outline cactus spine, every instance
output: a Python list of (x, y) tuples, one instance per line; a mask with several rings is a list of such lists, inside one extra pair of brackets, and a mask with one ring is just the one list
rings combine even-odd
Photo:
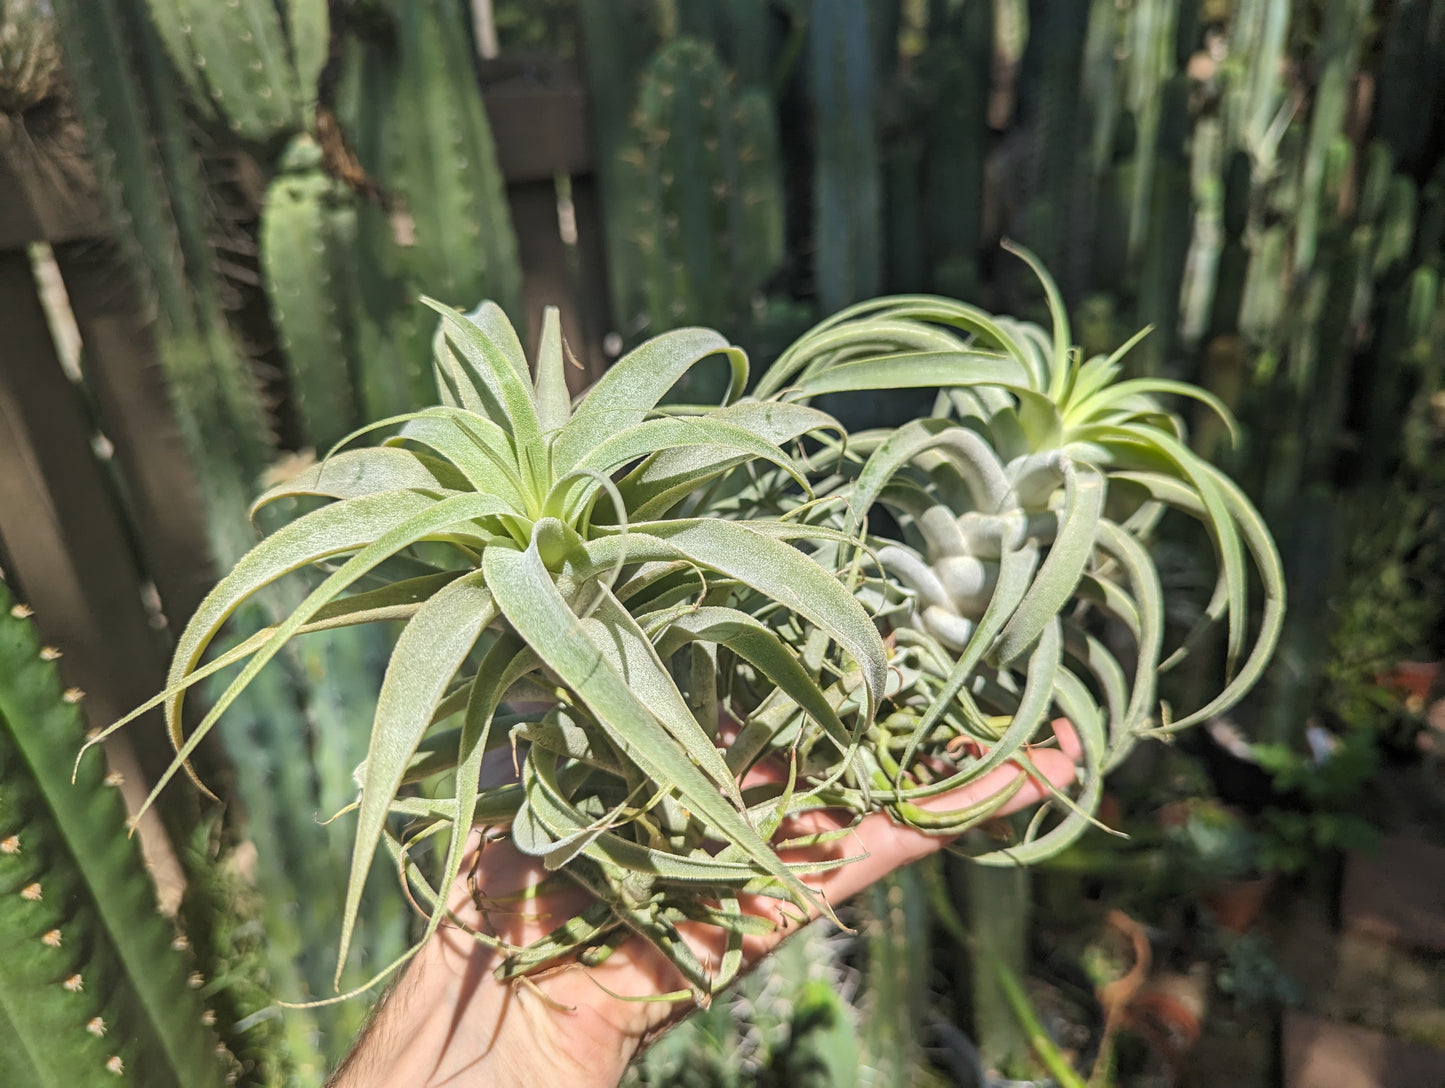
[(0, 1028), (7, 1085), (17, 1088), (80, 1088), (121, 1083), (221, 1086), (225, 1075), (197, 988), (201, 982), (173, 946), (173, 928), (156, 910), (155, 891), (126, 825), (124, 806), (100, 758), (83, 761), (72, 787), (69, 758), (85, 740), (76, 691), (63, 693), (55, 664), (46, 658), (26, 615), (0, 583), (0, 937), (7, 952), (0, 959)]

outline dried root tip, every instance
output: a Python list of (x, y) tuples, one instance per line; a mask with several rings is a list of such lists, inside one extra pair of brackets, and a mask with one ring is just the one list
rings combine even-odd
[(207, 1009), (202, 1013), (201, 1020), (202, 1025), (208, 1027), (214, 1026), (216, 1022), (216, 1015), (213, 1010)]
[(95, 1036), (100, 1037), (104, 1036), (107, 1030), (105, 1022), (101, 1017), (98, 1016), (93, 1018), (86, 1024), (86, 1031)]
[(42, 648), (39, 655), (42, 660), (49, 661), (53, 661), (58, 659), (62, 656), (62, 652), (57, 648), (48, 646)]
[(65, 690), (62, 696), (63, 701), (72, 705), (77, 704), (85, 698), (85, 692), (80, 687), (72, 687)]
[(59, 929), (52, 929), (43, 935), (42, 942), (46, 945), (53, 948), (59, 948), (62, 943), (62, 936)]
[(12, 835), (0, 841), (0, 853), (11, 855), (19, 854), (21, 850), (21, 845), (18, 835)]
[(35, 613), (29, 605), (21, 603), (16, 603), (9, 610), (11, 616), (17, 619), (27, 619)]
[(81, 975), (77, 973), (66, 979), (63, 983), (63, 987), (69, 992), (76, 993), (83, 991), (83, 979)]
[(122, 1075), (124, 1071), (124, 1063), (119, 1055), (113, 1055), (106, 1061), (106, 1069), (110, 1072), (117, 1075)]
[(187, 980), (188, 985), (193, 989), (197, 989), (203, 986), (205, 981), (203, 975), (199, 972), (192, 972), (189, 976)]
[(20, 893), (22, 898), (28, 901), (40, 901), (42, 898), (42, 886), (37, 882), (24, 887)]
[(190, 947), (190, 943), (187, 937), (183, 934), (177, 934), (171, 943), (172, 949), (178, 951), (187, 951)]

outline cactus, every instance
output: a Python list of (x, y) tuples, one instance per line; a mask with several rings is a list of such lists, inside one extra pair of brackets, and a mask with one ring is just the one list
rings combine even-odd
[(260, 230), (261, 262), (267, 296), (289, 365), (293, 392), (306, 439), (322, 453), (361, 424), (348, 365), (356, 363), (352, 329), (356, 219), (355, 199), (351, 191), (323, 173), (320, 150), (309, 136), (298, 136), (283, 159), (282, 170), (268, 192)]
[[(206, 503), (213, 554), (224, 563), (243, 555), (254, 536), (243, 514), (254, 480), (270, 458), (270, 435), (258, 388), (248, 362), (226, 328), (195, 153), (189, 146), (176, 88), (148, 21), (129, 19), (124, 0), (64, 0), (57, 4), (62, 43), (85, 123), (102, 189), (145, 296), (158, 314), (157, 339), (178, 421), (196, 465)], [(135, 138), (145, 132), (157, 133), (154, 141)]]
[(733, 112), (733, 122), (737, 163), (737, 182), (736, 195), (738, 228), (731, 248), (733, 285), (740, 302), (748, 302), (783, 261), (785, 238), (784, 201), (777, 133), (772, 100), (764, 91), (750, 90), (737, 96)]
[(619, 330), (635, 331), (645, 304), (641, 291), (642, 278), (635, 265), (635, 250), (630, 241), (634, 226), (630, 211), (636, 195), (630, 189), (630, 169), (622, 157), (631, 140), (629, 132), (639, 78), (658, 40), (656, 5), (652, 0), (581, 0), (579, 8), (597, 162), (602, 194), (612, 318)]
[[(974, 297), (981, 246), (984, 173), (987, 145), (986, 119), (992, 48), (992, 6), (983, 0), (971, 0), (929, 34), (929, 47), (919, 62), (920, 80), (930, 97), (923, 120), (925, 156), (923, 192), (931, 277), (936, 290), (956, 298)], [(890, 217), (894, 215), (894, 194), (890, 191)], [(900, 290), (916, 285), (895, 284)]]
[(389, 416), (430, 402), (433, 375), (419, 360), (427, 359), (433, 326), (416, 299), (423, 293), (463, 306), (490, 297), (519, 319), (521, 310), (521, 273), (501, 175), (458, 5), (440, 3), (409, 3), (399, 0), (386, 6), (385, 33), (351, 43), (346, 53), (338, 111), (361, 164), (389, 197), (390, 207), (364, 206), (359, 210), (355, 323), (361, 372), (356, 380), (365, 417)]
[(630, 211), (635, 264), (643, 273), (647, 313), (651, 329), (658, 330), (689, 324), (724, 324), (746, 313), (753, 296), (783, 258), (783, 200), (771, 100), (761, 91), (746, 92), (734, 103), (726, 72), (709, 45), (681, 36), (658, 51), (643, 80), (634, 125), (637, 143), (625, 157), (638, 198)]
[(930, 987), (930, 966), (933, 960), (929, 931), (929, 910), (919, 866), (911, 866), (892, 875), (869, 889), (866, 921), (862, 924), (867, 961), (866, 1003), (860, 1021), (859, 1044), (866, 1063), (878, 1071), (870, 1083), (893, 1088), (909, 1088), (922, 1082), (917, 1070), (926, 1066), (921, 1029), (934, 1002)]
[(1084, 148), (1080, 137), (1085, 130), (1080, 99), (1083, 47), (1087, 31), (1088, 4), (1057, 4), (1041, 6), (1037, 22), (1031, 25), (1030, 48), (1024, 62), (1024, 71), (1031, 71), (1037, 81), (1031, 111), (1035, 134), (1031, 160), (1031, 198), (1025, 232), (1028, 243), (1048, 266), (1063, 271), (1062, 284), (1066, 297), (1073, 294), (1079, 276), (1073, 273), (1071, 234), (1078, 189), (1077, 166)]
[(197, 988), (208, 981), (192, 973), (176, 946), (175, 930), (156, 910), (155, 892), (135, 842), (127, 835), (125, 810), (114, 779), (99, 760), (83, 763), (72, 786), (69, 767), (86, 736), (75, 690), (64, 692), (52, 657), (43, 652), (23, 606), (17, 605), (0, 582), (0, 937), (7, 951), (0, 959), (0, 1038), (4, 1038), (6, 1084), (18, 1088), (80, 1088), (121, 1083), (220, 1086), (226, 1073)]
[(1419, 172), (1429, 148), (1432, 125), (1438, 109), (1440, 90), (1435, 74), (1439, 71), (1442, 60), (1438, 25), (1432, 34), (1431, 22), (1439, 23), (1439, 15), (1428, 0), (1402, 0), (1390, 6), (1388, 22), (1383, 35), (1380, 70), (1389, 75), (1378, 82), (1378, 97), (1373, 113), (1375, 132), (1407, 171)]
[(1164, 375), (1178, 336), (1180, 288), (1193, 231), (1194, 208), (1190, 186), (1190, 170), (1187, 145), (1189, 80), (1180, 74), (1165, 81), (1156, 136), (1153, 182), (1149, 187), (1150, 205), (1147, 246), (1141, 264), (1138, 311), (1135, 324), (1154, 324), (1156, 332), (1141, 343), (1136, 353), (1137, 374), (1155, 376)]
[(883, 248), (881, 236), (880, 163), (874, 116), (874, 74), (870, 48), (868, 7), (860, 0), (836, 0), (814, 7), (809, 23), (810, 95), (816, 118), (813, 233), (816, 291), (822, 310), (832, 312), (851, 302), (879, 293)]
[(740, 89), (768, 89), (771, 85), (772, 38), (768, 3), (764, 0), (676, 0), (678, 30), (680, 34), (712, 44), (724, 64), (735, 73)]
[(1308, 272), (1314, 263), (1325, 198), (1325, 186), (1331, 148), (1342, 132), (1348, 106), (1349, 80), (1355, 66), (1355, 56), (1366, 11), (1364, 0), (1333, 0), (1327, 5), (1316, 62), (1321, 68), (1320, 82), (1315, 92), (1311, 113), (1308, 142), (1300, 184), (1293, 262), (1296, 276)]
[(876, 1067), (876, 1060), (859, 1052), (860, 1020), (858, 1010), (840, 993), (846, 984), (840, 957), (845, 950), (839, 936), (828, 936), (816, 923), (785, 942), (739, 985), (665, 1035), (636, 1062), (623, 1082), (624, 1088), (770, 1088), (786, 1084), (792, 1088), (853, 1088), (873, 1082), (865, 1071)]
[(49, 94), (60, 67), (60, 53), (56, 38), (54, 15), (48, 4), (38, 0), (0, 0), (0, 113), (20, 114), (42, 101)]
[[(475, 90), (473, 61), (457, 5), (441, 3), (418, 4), (400, 0), (392, 6), (397, 32), (396, 81), (383, 123), (388, 151), (379, 173), (384, 185), (404, 202), (415, 229), (415, 245), (403, 249), (403, 263), (418, 288), (448, 303), (471, 306), (486, 297), (494, 300), (513, 316), (520, 319), (521, 277), (501, 173), (481, 97)], [(428, 373), (422, 387), (430, 394)], [(431, 321), (424, 323), (429, 343)]]
[(692, 324), (720, 324), (729, 310), (727, 273), (735, 199), (735, 150), (727, 76), (710, 45), (683, 36), (663, 47), (649, 66), (640, 90), (635, 125), (639, 143), (634, 181), (647, 189), (635, 212), (633, 241), (645, 274), (647, 310), (653, 330)]
[(202, 115), (221, 121), (241, 138), (263, 144), (277, 135), (303, 130), (309, 123), (307, 105), (314, 102), (316, 80), (329, 50), (326, 0), (287, 0), (285, 22), (274, 0), (228, 0), (222, 4), (205, 0), (145, 0), (173, 66)]

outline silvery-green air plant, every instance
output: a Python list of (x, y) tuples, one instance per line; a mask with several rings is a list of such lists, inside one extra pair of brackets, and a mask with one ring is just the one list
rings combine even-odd
[[(512, 978), (572, 956), (590, 963), (633, 934), (661, 949), (702, 1004), (740, 971), (743, 937), (774, 925), (744, 909), (744, 894), (773, 897), (785, 913), (831, 912), (803, 878), (851, 859), (846, 830), (823, 861), (781, 861), (787, 817), (822, 807), (857, 816), (880, 809), (931, 831), (952, 834), (989, 818), (1008, 794), (965, 811), (930, 813), (916, 802), (1027, 754), (1056, 714), (1074, 721), (1086, 751), (1080, 785), (989, 861), (1022, 864), (1063, 846), (1089, 825), (1103, 773), (1139, 735), (1174, 730), (1231, 705), (1257, 675), (1276, 637), (1283, 590), (1270, 537), (1232, 483), (1190, 453), (1157, 395), (1187, 391), (1165, 382), (1115, 382), (1118, 359), (1077, 360), (1058, 304), (1054, 334), (943, 299), (902, 297), (846, 311), (799, 340), (748, 397), (746, 355), (709, 329), (678, 329), (641, 345), (574, 401), (567, 395), (559, 321), (548, 312), (533, 369), (500, 309), (488, 303), (468, 315), (443, 307), (434, 349), (439, 405), (375, 423), (381, 445), (339, 449), (256, 504), (303, 496), (312, 508), (259, 543), (210, 594), (181, 636), (162, 703), (178, 753), (169, 780), (232, 701), (289, 639), (357, 623), (403, 621), (380, 691), (367, 761), (358, 769), (354, 856), (339, 936), (345, 953), (377, 851), (388, 850), (436, 927), (442, 916), (438, 892), (458, 879), (471, 826), (508, 827), (515, 846), (594, 894), (593, 904), (529, 947), (504, 947), (498, 973)], [(1228, 619), (1231, 678), (1205, 708), (1170, 720), (1155, 703), (1155, 673), (1186, 653), (1192, 639), (1162, 662), (1164, 600), (1142, 537), (1169, 506), (1202, 520), (1219, 550), (1221, 578), (1205, 620)], [(943, 386), (938, 414), (889, 433), (849, 435), (806, 400), (827, 390)], [(206, 649), (234, 609), (264, 586), (313, 565), (327, 575), (289, 617), (207, 662)], [(728, 368), (728, 392), (721, 406), (662, 406), (663, 395), (703, 362)], [(240, 669), (194, 730), (183, 729), (182, 704), (191, 683), (234, 666)], [(676, 928), (683, 920), (719, 927), (728, 937), (721, 959), (702, 963)], [(1248, 636), (1248, 555), (1266, 587), (1263, 620)], [(866, 529), (875, 502), (893, 510), (904, 539), (887, 541)], [(481, 772), (488, 749), (520, 771), (498, 785)], [(1106, 618), (1127, 633), (1127, 652), (1099, 632)]]

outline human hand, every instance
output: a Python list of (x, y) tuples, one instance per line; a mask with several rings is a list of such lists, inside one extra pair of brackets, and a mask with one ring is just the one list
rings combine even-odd
[[(470, 856), (447, 904), (461, 926), (444, 924), (418, 953), (394, 991), (385, 998), (352, 1054), (332, 1082), (332, 1088), (456, 1088), (566, 1085), (570, 1088), (613, 1088), (643, 1043), (686, 1014), (692, 1005), (655, 1000), (684, 986), (677, 970), (642, 938), (631, 938), (595, 967), (569, 962), (521, 982), (500, 982), (492, 976), (502, 954), (471, 937), (462, 926), (523, 946), (541, 937), (588, 903), (581, 887), (548, 887), (519, 910), (491, 907), (540, 884), (548, 876), (539, 859), (521, 854), (506, 840), (487, 842), (474, 830)], [(788, 862), (852, 855), (857, 861), (803, 878), (829, 904), (839, 904), (891, 872), (939, 850), (949, 841), (898, 824), (879, 812), (861, 819), (847, 836), (824, 845), (782, 852)], [(1080, 752), (1077, 736), (1065, 720), (1054, 722), (1059, 747), (1032, 750), (1032, 766), (1049, 784), (1030, 778), (1000, 809), (999, 816), (1027, 807), (1072, 782)], [(795, 907), (765, 896), (743, 896), (743, 909), (775, 923), (771, 933), (743, 938), (744, 964), (753, 964), (799, 928)], [(1012, 787), (1024, 770), (1008, 763), (968, 786), (923, 803), (923, 807), (945, 811), (978, 804)], [(783, 825), (784, 838), (846, 827), (843, 813), (812, 812)], [(714, 927), (680, 927), (701, 958), (721, 959), (723, 935)]]

